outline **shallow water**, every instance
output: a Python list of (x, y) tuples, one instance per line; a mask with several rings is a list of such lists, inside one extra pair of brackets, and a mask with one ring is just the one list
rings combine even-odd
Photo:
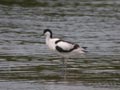
[[(83, 1), (84, 0), (73, 0), (75, 1), (70, 0), (66, 1), (56, 0), (43, 1), (48, 3), (43, 5), (43, 3), (40, 7), (40, 4), (35, 6), (22, 6), (18, 4), (8, 5), (8, 6), (1, 4), (0, 7), (0, 90), (60, 90), (89, 90), (87, 89), (94, 90), (119, 90), (120, 86), (120, 27), (119, 25), (120, 21), (119, 15), (120, 13), (120, 0), (105, 0), (107, 1), (99, 0), (90, 0), (92, 1), (87, 0)], [(41, 36), (43, 29), (47, 28), (52, 29), (55, 37), (59, 37), (63, 39), (71, 41), (79, 44), (79, 45), (87, 47), (88, 53), (83, 57), (69, 59), (66, 66), (67, 67), (63, 66), (61, 58), (54, 53), (50, 51), (45, 45), (45, 38)]]

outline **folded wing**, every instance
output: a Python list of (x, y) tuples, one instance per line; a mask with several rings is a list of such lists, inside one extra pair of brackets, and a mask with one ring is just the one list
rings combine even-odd
[(80, 45), (70, 43), (65, 41), (60, 40), (56, 42), (56, 49), (60, 52), (69, 52), (73, 51), (73, 50), (78, 48), (79, 46)]

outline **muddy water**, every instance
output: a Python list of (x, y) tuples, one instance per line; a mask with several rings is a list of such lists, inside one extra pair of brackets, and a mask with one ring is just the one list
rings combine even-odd
[[(120, 11), (120, 0), (105, 0), (107, 1), (99, 0), (97, 1), (93, 0), (91, 1), (87, 0), (85, 1), (81, 0), (56, 1), (58, 0), (48, 1), (46, 0), (41, 4), (34, 6), (22, 6), (18, 4), (6, 5), (1, 4), (0, 7), (0, 90), (89, 90), (87, 89), (94, 90), (119, 90), (120, 86), (120, 24), (120, 17), (119, 19)], [(79, 44), (79, 45), (87, 47), (88, 53), (83, 57), (69, 59), (65, 68), (62, 64), (61, 58), (54, 53), (50, 51), (45, 45), (45, 38), (41, 36), (43, 29), (47, 28), (52, 29), (54, 35), (63, 39), (71, 41)], [(41, 1), (39, 0), (39, 4)]]

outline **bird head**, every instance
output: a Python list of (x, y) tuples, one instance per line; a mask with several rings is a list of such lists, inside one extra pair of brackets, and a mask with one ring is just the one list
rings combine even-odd
[(52, 31), (50, 29), (46, 29), (43, 31), (43, 35), (47, 36), (51, 36), (49, 37), (52, 38)]

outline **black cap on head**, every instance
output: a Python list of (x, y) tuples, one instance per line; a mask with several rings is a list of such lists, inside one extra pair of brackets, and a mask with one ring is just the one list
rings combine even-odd
[(52, 31), (49, 29), (45, 29), (43, 32), (44, 35), (47, 31), (48, 32), (50, 33), (50, 38), (52, 38)]

